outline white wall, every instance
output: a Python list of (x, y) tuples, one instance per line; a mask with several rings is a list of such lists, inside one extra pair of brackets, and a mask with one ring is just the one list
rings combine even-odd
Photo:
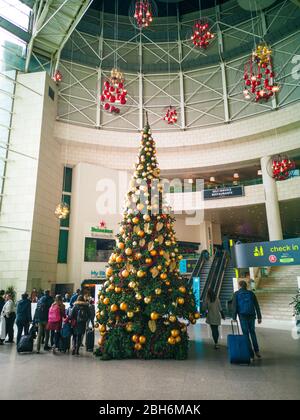
[[(54, 214), (55, 207), (61, 199), (62, 169), (60, 144), (54, 139), (53, 132), (55, 123), (57, 102), (48, 96), (49, 85), (56, 92), (56, 86), (45, 72), (28, 74), (18, 74), (13, 112), (10, 146), (4, 192), (3, 206), (0, 218), (0, 272), (1, 289), (11, 285), (15, 286), (19, 295), (26, 290), (30, 291), (32, 287), (50, 288), (56, 281), (58, 238), (59, 230), (59, 223)], [(7, 230), (3, 226), (13, 228)]]
[[(280, 110), (257, 116), (234, 123), (184, 132), (159, 132), (154, 134), (158, 150), (158, 157), (161, 169), (165, 171), (173, 171), (176, 175), (176, 170), (207, 169), (216, 169), (227, 164), (239, 164), (259, 159), (264, 156), (291, 151), (300, 148), (299, 139), (300, 123), (299, 119), (300, 111), (300, 104), (296, 103)], [(93, 163), (101, 164), (108, 167), (118, 169), (130, 169), (135, 159), (141, 133), (125, 133), (100, 130), (57, 122), (55, 128), (55, 137), (64, 144), (68, 139), (68, 150), (70, 158), (73, 162), (83, 161)]]
[[(105, 269), (105, 263), (84, 263), (84, 243), (85, 237), (91, 237), (91, 227), (98, 225), (99, 221), (103, 219), (106, 223), (108, 229), (113, 229), (115, 235), (118, 230), (118, 224), (121, 220), (121, 216), (118, 205), (122, 205), (125, 193), (128, 185), (127, 178), (127, 173), (117, 171), (90, 164), (80, 163), (73, 168), (72, 195), (72, 203), (71, 210), (68, 255), (68, 276), (67, 281), (78, 286), (83, 279), (90, 278), (92, 270), (99, 271)], [(112, 201), (107, 208), (108, 214), (101, 210), (101, 201), (103, 196), (101, 190), (102, 181), (106, 184), (105, 180), (109, 180), (108, 189), (106, 197), (109, 199), (114, 197), (114, 190), (120, 194), (120, 200), (114, 204)]]

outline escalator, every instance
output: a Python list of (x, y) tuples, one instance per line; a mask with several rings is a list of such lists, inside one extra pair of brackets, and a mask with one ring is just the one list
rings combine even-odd
[(205, 264), (209, 259), (209, 255), (207, 250), (203, 250), (200, 255), (194, 268), (190, 278), (189, 281), (190, 284), (192, 284), (194, 276), (195, 277), (200, 277), (200, 273), (201, 273), (203, 268)]
[[(232, 289), (232, 278), (228, 277), (227, 273), (229, 266), (232, 271), (232, 268), (230, 265), (230, 257), (226, 251), (217, 251), (214, 257), (207, 279), (201, 294), (200, 302), (204, 302), (207, 298), (207, 293), (210, 288), (214, 291), (217, 297), (221, 297), (219, 296), (222, 295), (222, 299), (221, 303), (224, 310), (226, 310), (227, 297), (230, 295), (230, 287), (227, 287), (229, 285), (231, 285), (231, 291)], [(226, 293), (224, 293), (224, 279), (226, 279), (226, 287)]]

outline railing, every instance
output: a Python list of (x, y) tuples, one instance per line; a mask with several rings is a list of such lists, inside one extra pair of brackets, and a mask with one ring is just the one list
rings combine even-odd
[(226, 251), (223, 251), (223, 253), (219, 267), (219, 268), (215, 281), (214, 287), (214, 291), (217, 297), (219, 297), (223, 281), (225, 274), (225, 272), (229, 262), (229, 256)]
[(207, 250), (203, 250), (200, 255), (194, 268), (188, 283), (192, 283), (194, 277), (198, 277), (202, 269), (205, 262), (206, 261), (209, 259), (209, 255)]
[(220, 264), (220, 258), (221, 256), (219, 252), (217, 251), (213, 259), (213, 260), (208, 276), (206, 281), (200, 298), (200, 302), (204, 302), (206, 299), (209, 288), (211, 288), (217, 272), (218, 272), (219, 262)]
[[(213, 190), (217, 188), (222, 188), (238, 186), (248, 186), (259, 185), (263, 184), (263, 181), (261, 176), (260, 178), (258, 178), (247, 180), (242, 181), (235, 183), (207, 185), (204, 189), (207, 190)], [(171, 186), (170, 189), (170, 193), (176, 193), (193, 192), (197, 192), (197, 188), (196, 184), (189, 184), (189, 187), (185, 192), (183, 184), (182, 186)], [(299, 177), (300, 175), (300, 170), (296, 170), (293, 176), (294, 177)]]

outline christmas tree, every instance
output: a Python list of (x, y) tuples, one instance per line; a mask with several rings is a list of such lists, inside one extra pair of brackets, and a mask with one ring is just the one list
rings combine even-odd
[(107, 280), (98, 297), (97, 326), (100, 332), (99, 347), (95, 353), (103, 359), (145, 358), (143, 359), (163, 358), (186, 359), (188, 352), (188, 338), (187, 327), (189, 323), (195, 324), (200, 315), (196, 311), (194, 294), (187, 282), (180, 276), (179, 265), (180, 256), (173, 226), (175, 220), (169, 213), (169, 209), (163, 198), (163, 186), (159, 178), (160, 174), (156, 157), (156, 148), (148, 122), (143, 131), (139, 155), (126, 201), (125, 209), (114, 251), (110, 257), (106, 272)]

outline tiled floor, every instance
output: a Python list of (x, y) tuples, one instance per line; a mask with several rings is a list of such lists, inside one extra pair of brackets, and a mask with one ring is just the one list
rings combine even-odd
[(152, 399), (157, 400), (170, 399), (300, 399), (300, 340), (293, 339), (290, 331), (260, 328), (258, 334), (264, 360), (257, 361), (249, 367), (230, 365), (227, 359), (226, 336), (229, 330), (228, 325), (222, 328), (223, 336), (220, 351), (214, 350), (208, 335), (207, 326), (198, 324), (191, 335), (191, 347), (189, 360), (183, 361), (135, 361), (131, 360), (102, 362), (90, 355), (83, 352), (82, 356), (42, 354), (16, 355), (15, 346), (7, 345), (0, 347), (0, 399), (134, 399)]

